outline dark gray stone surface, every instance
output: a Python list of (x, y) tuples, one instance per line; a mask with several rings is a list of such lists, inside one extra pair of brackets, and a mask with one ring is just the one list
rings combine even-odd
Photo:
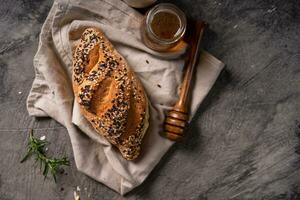
[[(191, 16), (204, 19), (211, 25), (205, 39), (205, 48), (226, 63), (226, 68), (202, 105), (190, 126), (187, 139), (182, 143), (176, 145), (171, 149), (146, 181), (139, 187), (125, 197), (122, 197), (105, 186), (89, 178), (77, 171), (74, 162), (70, 142), (65, 128), (51, 119), (35, 119), (28, 116), (25, 102), (34, 77), (32, 62), (38, 43), (38, 34), (52, 4), (51, 0), (12, 0), (1, 1), (0, 12), (0, 159), (0, 200), (35, 200), (72, 199), (72, 193), (78, 185), (81, 189), (80, 195), (82, 199), (200, 199), (265, 199), (270, 200), (289, 199), (293, 200), (300, 199), (300, 41), (300, 0), (255, 0), (251, 1), (235, 0), (172, 0)], [(51, 179), (44, 180), (38, 168), (34, 168), (32, 162), (18, 163), (25, 151), (28, 128), (34, 128), (37, 136), (46, 135), (51, 144), (49, 148), (51, 153), (58, 154), (65, 152), (71, 160), (71, 166), (59, 175), (57, 184)]]

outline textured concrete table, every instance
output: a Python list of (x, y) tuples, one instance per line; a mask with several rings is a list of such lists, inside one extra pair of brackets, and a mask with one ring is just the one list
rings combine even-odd
[[(155, 169), (146, 182), (124, 198), (131, 199), (270, 199), (300, 199), (300, 14), (300, 0), (267, 0), (246, 1), (228, 0), (179, 0), (174, 2), (194, 17), (201, 17), (210, 23), (210, 30), (206, 36), (205, 48), (227, 64), (226, 68), (198, 112), (192, 123), (188, 132), (188, 138), (182, 143), (174, 146)], [(124, 199), (120, 195), (77, 171), (74, 162), (69, 139), (65, 128), (51, 119), (35, 119), (28, 116), (25, 102), (34, 77), (32, 62), (38, 43), (38, 36), (42, 25), (52, 4), (51, 0), (12, 0), (1, 2), (0, 11), (0, 158), (0, 200), (41, 200), (72, 199), (73, 191), (79, 186), (81, 199)], [(34, 168), (32, 162), (18, 163), (25, 151), (29, 128), (35, 128), (37, 136), (46, 135), (51, 144), (48, 151), (55, 154), (65, 152), (71, 160), (71, 166), (59, 175), (57, 185), (51, 178), (44, 180), (39, 168)]]

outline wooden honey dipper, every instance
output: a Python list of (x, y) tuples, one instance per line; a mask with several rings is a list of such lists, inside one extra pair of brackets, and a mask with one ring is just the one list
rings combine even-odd
[(182, 139), (184, 130), (187, 124), (189, 119), (188, 108), (188, 99), (190, 84), (192, 80), (195, 66), (196, 66), (199, 57), (200, 49), (200, 45), (204, 30), (207, 24), (202, 21), (196, 21), (194, 26), (194, 30), (189, 34), (191, 34), (189, 42), (190, 46), (185, 63), (185, 69), (186, 69), (181, 86), (179, 98), (175, 105), (167, 114), (164, 124), (164, 129), (163, 136), (173, 141), (177, 141)]

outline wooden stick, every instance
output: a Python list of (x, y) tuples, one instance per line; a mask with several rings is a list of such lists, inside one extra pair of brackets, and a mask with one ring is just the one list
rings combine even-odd
[(204, 30), (206, 26), (206, 23), (202, 21), (196, 21), (195, 24), (195, 30), (191, 34), (191, 38), (189, 42), (191, 46), (188, 53), (186, 61), (186, 69), (181, 86), (179, 98), (175, 105), (168, 113), (165, 120), (164, 127), (164, 132), (163, 136), (171, 140), (176, 141), (182, 139), (184, 130), (189, 120), (188, 107), (187, 103), (188, 99), (190, 84), (193, 78), (194, 70), (198, 60), (200, 51), (200, 45)]

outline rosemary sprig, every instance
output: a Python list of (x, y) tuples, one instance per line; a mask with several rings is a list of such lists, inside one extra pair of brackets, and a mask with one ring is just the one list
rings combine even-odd
[(34, 130), (30, 129), (29, 139), (27, 147), (27, 153), (20, 162), (22, 163), (27, 160), (31, 155), (35, 156), (35, 160), (40, 163), (40, 167), (41, 171), (43, 168), (43, 174), (45, 178), (48, 176), (49, 170), (52, 175), (54, 179), (55, 183), (56, 181), (56, 176), (58, 169), (62, 166), (69, 166), (69, 160), (65, 156), (61, 158), (57, 158), (47, 157), (44, 149), (48, 142), (40, 139), (33, 136), (33, 131)]

